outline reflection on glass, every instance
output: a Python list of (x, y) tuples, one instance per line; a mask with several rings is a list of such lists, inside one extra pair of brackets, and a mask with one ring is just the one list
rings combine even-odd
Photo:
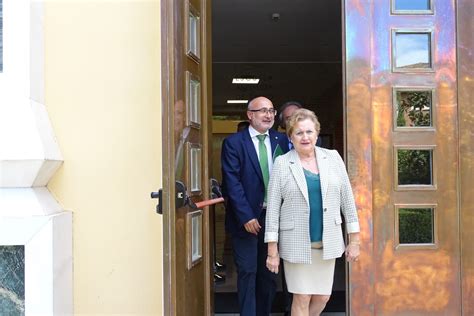
[(191, 190), (192, 192), (201, 191), (201, 165), (202, 161), (201, 154), (201, 148), (199, 147), (191, 147), (190, 150), (190, 174)]
[(432, 108), (432, 98), (431, 91), (396, 91), (396, 127), (427, 127), (432, 126), (431, 118)]
[(395, 40), (395, 68), (405, 68), (409, 69), (418, 68), (431, 68), (430, 33), (396, 33)]
[(398, 171), (398, 185), (432, 185), (432, 150), (428, 150), (398, 149), (397, 155), (398, 165), (397, 167)]
[(191, 255), (192, 261), (194, 264), (194, 262), (202, 257), (202, 245), (201, 241), (202, 223), (202, 213), (200, 212), (192, 216), (191, 233), (192, 238), (191, 245)]
[(196, 124), (200, 125), (201, 118), (200, 111), (200, 82), (194, 78), (191, 78), (189, 81), (189, 121)]
[(0, 72), (3, 72), (3, 0), (0, 0)]
[(434, 223), (433, 208), (400, 208), (398, 212), (399, 218), (398, 217), (399, 225), (399, 244), (434, 244)]
[(199, 17), (192, 12), (190, 10), (188, 20), (188, 49), (189, 53), (190, 53), (196, 57), (199, 58), (200, 54), (199, 49)]
[(431, 5), (430, 0), (393, 0), (391, 1), (395, 1), (395, 10), (411, 11), (412, 10), (431, 10)]

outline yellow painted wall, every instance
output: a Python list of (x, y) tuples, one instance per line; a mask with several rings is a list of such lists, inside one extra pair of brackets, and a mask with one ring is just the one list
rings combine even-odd
[(65, 209), (73, 211), (74, 283), (74, 310), (76, 315), (102, 315), (107, 314), (160, 315), (162, 308), (162, 218), (155, 213), (155, 203), (149, 197), (150, 191), (161, 187), (161, 161), (160, 0), (92, 0), (45, 0), (45, 101), (64, 159), (64, 164), (51, 181), (48, 187)]

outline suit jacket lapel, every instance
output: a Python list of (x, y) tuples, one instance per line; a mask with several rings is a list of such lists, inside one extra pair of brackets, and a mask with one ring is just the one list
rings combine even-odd
[(295, 180), (307, 203), (309, 206), (309, 199), (307, 186), (306, 179), (304, 175), (304, 171), (297, 154), (295, 150), (293, 150), (288, 153), (289, 158), (288, 156), (291, 171)]
[(248, 128), (247, 130), (243, 132), (243, 140), (244, 146), (252, 164), (255, 169), (256, 173), (263, 182), (263, 177), (258, 158), (255, 148), (255, 147), (249, 133)]
[(272, 158), (272, 160), (277, 146), (279, 142), (279, 136), (271, 130), (269, 130), (269, 135), (271, 144), (271, 148)]
[(315, 151), (317, 159), (318, 167), (320, 175), (321, 188), (322, 198), (324, 202), (325, 198), (328, 188), (329, 167), (329, 163), (328, 158), (325, 152), (317, 147), (315, 147)]

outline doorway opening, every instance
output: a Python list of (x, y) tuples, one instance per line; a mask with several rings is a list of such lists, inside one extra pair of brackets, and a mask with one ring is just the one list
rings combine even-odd
[[(286, 101), (296, 101), (316, 113), (321, 123), (321, 131), (322, 147), (339, 150), (340, 156), (344, 157), (344, 124), (342, 18), (342, 1), (326, 0), (302, 0), (295, 2), (283, 0), (266, 0), (262, 1), (244, 0), (236, 2), (221, 0), (213, 0), (212, 5), (212, 81), (213, 91), (212, 164), (210, 174), (221, 182), (220, 159), (221, 144), (225, 137), (236, 132), (238, 123), (247, 120), (246, 113), (247, 101), (256, 96), (264, 96), (270, 99), (277, 110)], [(225, 207), (221, 204), (216, 206), (214, 214), (215, 248), (214, 307), (216, 313), (238, 313), (237, 286), (237, 277), (232, 255), (230, 236), (226, 235), (224, 228)], [(331, 298), (324, 312), (346, 313), (346, 267), (344, 258), (339, 258), (336, 262), (335, 276)], [(280, 284), (272, 311), (280, 314), (285, 311), (284, 298)], [(233, 78), (255, 79), (252, 84), (248, 79), (245, 83), (233, 83)], [(273, 128), (278, 129), (278, 114)]]

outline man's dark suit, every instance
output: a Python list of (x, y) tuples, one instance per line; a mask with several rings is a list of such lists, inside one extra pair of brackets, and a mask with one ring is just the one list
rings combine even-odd
[[(222, 168), (222, 181), (223, 193), (226, 200), (226, 229), (232, 236), (235, 263), (237, 267), (238, 277), (238, 288), (240, 312), (242, 316), (264, 316), (269, 315), (276, 288), (276, 275), (270, 272), (266, 267), (267, 245), (263, 242), (265, 219), (264, 201), (265, 189), (262, 174), (256, 150), (249, 133), (249, 129), (247, 128), (242, 131), (228, 137), (223, 141), (221, 158)], [(284, 153), (288, 151), (288, 140), (285, 135), (269, 129), (269, 137), (271, 144), (273, 156), (277, 153)], [(247, 232), (243, 225), (254, 218), (258, 219), (262, 228), (257, 236)]]

